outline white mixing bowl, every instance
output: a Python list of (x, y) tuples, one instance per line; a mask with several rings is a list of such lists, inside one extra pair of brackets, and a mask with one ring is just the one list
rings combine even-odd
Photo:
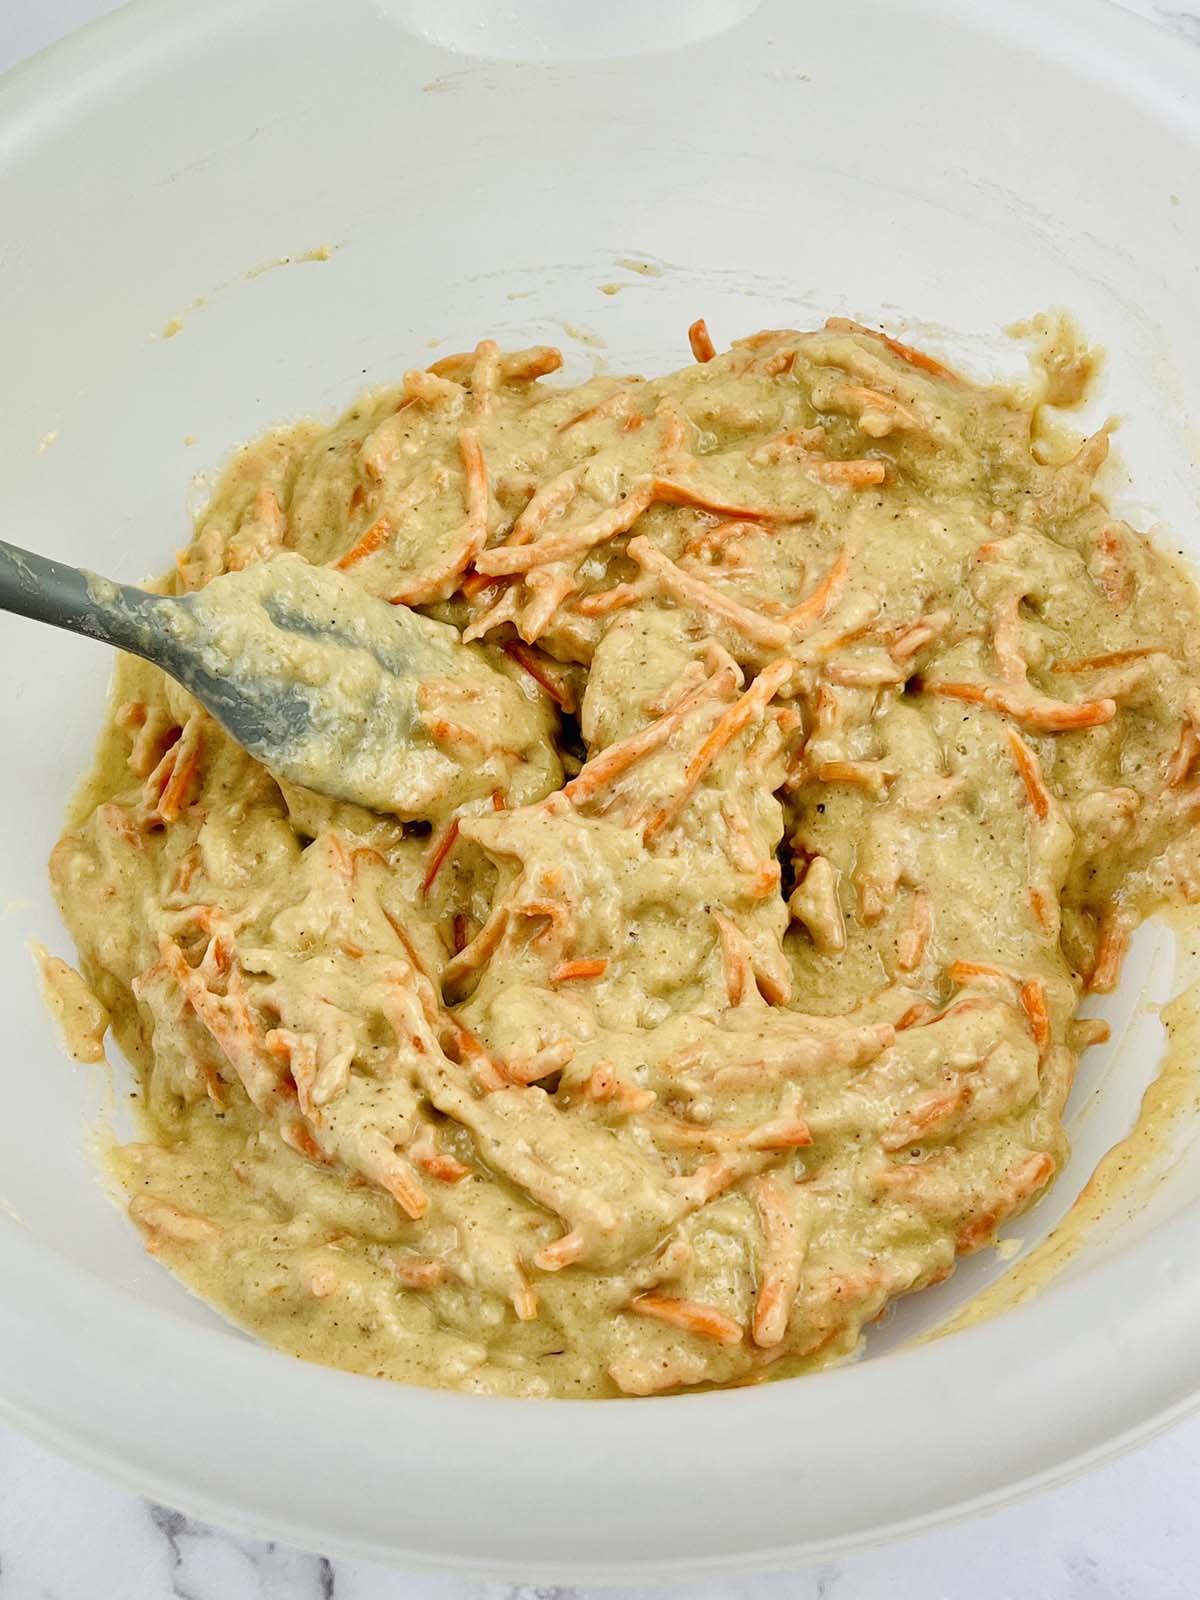
[[(789, 0), (478, 0), (165, 0), (133, 4), (0, 84), (0, 526), (6, 536), (129, 579), (149, 574), (184, 537), (190, 480), (268, 424), (311, 410), (330, 417), (362, 386), (489, 332), (508, 343), (561, 342), (578, 376), (602, 356), (619, 370), (664, 369), (686, 359), (685, 326), (703, 313), (718, 340), (837, 312), (893, 322), (978, 366), (1010, 320), (1054, 303), (1069, 306), (1111, 351), (1105, 402), (1130, 418), (1119, 437), (1145, 523), (1161, 519), (1173, 546), (1199, 555), (1194, 419), (1200, 409), (1200, 57), (1099, 0), (793, 3)], [(388, 1386), (278, 1356), (224, 1324), (145, 1256), (135, 1232), (102, 1193), (88, 1145), (105, 1084), (61, 1056), (37, 994), (27, 940), (65, 948), (43, 872), (71, 784), (88, 757), (109, 664), (98, 647), (6, 618), (0, 628), (3, 801), (0, 968), (6, 1035), (0, 1151), (0, 1408), (51, 1445), (204, 1517), (311, 1546), (541, 1578), (713, 1572), (814, 1556), (988, 1504), (1111, 1452), (1187, 1409), (1200, 1386), (1200, 1157), (1183, 1127), (1179, 1160), (1142, 1202), (1124, 1206), (1040, 1296), (988, 1324), (917, 1349), (905, 1345), (1003, 1268), (992, 1255), (904, 1307), (854, 1366), (757, 1389), (612, 1403), (506, 1401)], [(1147, 930), (1111, 1007), (1118, 1044), (1089, 1057), (1070, 1112), (1077, 1154), (1051, 1197), (1015, 1230), (1032, 1243), (1062, 1214), (1102, 1152), (1129, 1126), (1162, 1047), (1151, 1000), (1172, 990), (1173, 941)], [(986, 336), (962, 348), (938, 341), (932, 322)]]

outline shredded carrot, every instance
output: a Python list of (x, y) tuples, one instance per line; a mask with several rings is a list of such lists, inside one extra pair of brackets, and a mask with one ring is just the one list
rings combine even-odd
[(629, 415), (633, 404), (632, 394), (623, 385), (595, 404), (567, 420), (557, 430), (561, 434), (578, 425), (610, 417), (625, 417)]
[(812, 507), (767, 505), (732, 501), (719, 490), (666, 477), (654, 477), (651, 481), (654, 501), (662, 504), (690, 506), (724, 516), (751, 519), (772, 520), (792, 523), (811, 520), (815, 514)]
[(465, 494), (467, 515), (465, 532), (470, 553), (463, 561), (463, 570), (483, 547), (488, 535), (488, 476), (478, 431), (472, 428), (460, 431), (458, 443), (464, 472)]
[(788, 455), (798, 452), (806, 454), (823, 450), (826, 440), (826, 430), (822, 425), (808, 427), (794, 427), (769, 438), (749, 451), (747, 457), (752, 464), (759, 465), (773, 464)]
[[(771, 533), (771, 530), (756, 522), (744, 519), (726, 519), (712, 525), (688, 540), (681, 552), (681, 559), (692, 555), (702, 559), (713, 558), (721, 547), (749, 535)], [(727, 554), (726, 559), (732, 562), (733, 556)]]
[(806, 1231), (801, 1228), (796, 1213), (796, 1186), (773, 1175), (762, 1175), (751, 1184), (751, 1192), (763, 1231), (763, 1247), (759, 1267), (759, 1280), (751, 1327), (752, 1341), (762, 1349), (779, 1345), (785, 1337), (791, 1310), (799, 1290), (807, 1244)]
[(1110, 1040), (1112, 1033), (1110, 1025), (1101, 1018), (1077, 1018), (1072, 1025), (1072, 1043), (1081, 1050), (1104, 1044)]
[(913, 895), (908, 922), (900, 935), (897, 946), (897, 966), (901, 971), (912, 972), (921, 965), (934, 925), (933, 905), (928, 895), (919, 889)]
[(1116, 524), (1105, 524), (1095, 535), (1097, 580), (1106, 597), (1117, 611), (1126, 610), (1133, 598), (1133, 580), (1126, 560), (1121, 530)]
[(948, 975), (952, 982), (959, 983), (968, 982), (974, 978), (983, 977), (1004, 979), (1009, 982), (1015, 981), (1012, 973), (996, 964), (960, 959), (954, 961), (947, 970)]
[(578, 709), (575, 697), (564, 683), (554, 679), (548, 657), (519, 641), (507, 641), (501, 648), (537, 683), (564, 713), (573, 714)]
[(599, 1103), (612, 1097), (617, 1078), (616, 1068), (611, 1061), (602, 1061), (595, 1066), (580, 1091), (580, 1098)]
[(797, 337), (796, 329), (761, 329), (754, 333), (740, 337), (732, 341), (733, 348), (756, 351), (772, 341), (783, 338)]
[(550, 981), (555, 984), (571, 981), (597, 978), (604, 975), (608, 966), (607, 958), (583, 958), (562, 961), (553, 968), (550, 975)]
[(586, 1242), (581, 1234), (575, 1231), (571, 1231), (539, 1250), (534, 1257), (534, 1265), (544, 1271), (557, 1271), (582, 1259), (586, 1251)]
[(511, 906), (512, 915), (535, 919), (547, 919), (547, 925), (532, 941), (535, 947), (545, 950), (553, 949), (555, 945), (565, 945), (574, 933), (574, 916), (569, 907), (560, 900), (548, 898), (540, 900), (519, 901)]
[(574, 1047), (570, 1040), (562, 1038), (526, 1057), (514, 1057), (500, 1064), (500, 1071), (509, 1083), (527, 1087), (562, 1070), (574, 1057)]
[(824, 618), (840, 593), (850, 569), (851, 555), (848, 547), (843, 547), (822, 581), (805, 600), (786, 614), (783, 620), (790, 629), (801, 632), (814, 626)]
[(461, 818), (455, 814), (430, 849), (426, 870), (421, 888), (421, 898), (426, 900), (442, 866), (454, 847), (458, 837)]
[(641, 535), (629, 540), (628, 553), (644, 571), (654, 576), (666, 591), (683, 604), (696, 607), (711, 614), (735, 629), (753, 643), (772, 650), (785, 650), (793, 639), (793, 630), (784, 622), (770, 619), (732, 599), (709, 584), (685, 572)]
[(1021, 651), (1022, 629), (1020, 613), (1021, 594), (1013, 594), (996, 608), (992, 627), (993, 651), (999, 672), (1005, 680), (1015, 685), (1024, 685), (1027, 680), (1027, 663)]
[(664, 400), (656, 407), (654, 415), (661, 423), (660, 452), (666, 462), (683, 450), (688, 438), (689, 421), (674, 400)]
[(1018, 1211), (1053, 1175), (1056, 1165), (1054, 1158), (1047, 1153), (1042, 1152), (1032, 1156), (1009, 1171), (1003, 1181), (1000, 1197), (988, 1208), (962, 1225), (955, 1238), (955, 1247), (959, 1254), (971, 1253), (987, 1244), (994, 1236), (997, 1226)]
[[(465, 523), (441, 563), (413, 574), (408, 583), (387, 598), (393, 604), (417, 605), (448, 598), (455, 590), (486, 542), (488, 534), (488, 476), (477, 430), (470, 428), (460, 431), (458, 442), (464, 474)], [(443, 468), (439, 468), (443, 484), (448, 476)]]
[(474, 599), (487, 590), (499, 590), (500, 584), (498, 580), (473, 571), (465, 576), (460, 586), (462, 594), (468, 599)]
[(384, 547), (392, 536), (392, 520), (385, 516), (376, 518), (361, 539), (332, 565), (341, 573), (345, 573), (368, 557)]
[(1008, 730), (1008, 739), (1017, 770), (1026, 790), (1030, 804), (1038, 821), (1047, 821), (1051, 807), (1051, 795), (1045, 783), (1040, 764), (1035, 753), (1016, 730)]
[(510, 1296), (518, 1321), (529, 1322), (536, 1318), (538, 1311), (538, 1298), (535, 1290), (528, 1283), (519, 1265), (514, 1265), (514, 1272), (517, 1282)]
[(200, 749), (193, 749), (184, 757), (175, 761), (171, 775), (164, 789), (157, 808), (158, 814), (165, 823), (176, 820), (186, 808), (194, 794), (199, 774)]
[(1100, 920), (1093, 967), (1087, 983), (1088, 992), (1107, 993), (1115, 989), (1129, 941), (1129, 920), (1123, 913), (1114, 909), (1105, 913)]
[(749, 995), (753, 987), (753, 971), (748, 944), (743, 934), (731, 920), (720, 912), (714, 909), (711, 914), (717, 926), (729, 1005), (737, 1008)]
[(908, 674), (905, 668), (893, 661), (832, 662), (825, 669), (825, 675), (829, 682), (840, 687), (865, 688), (877, 688), (900, 685), (905, 682)]
[(223, 997), (213, 992), (203, 971), (192, 967), (177, 944), (163, 933), (159, 940), (160, 959), (197, 1017), (223, 1052), (240, 1079), (252, 1103), (263, 1113), (270, 1111), (276, 1103), (282, 1086), (279, 1071), (256, 1026), (237, 971), (228, 971), (227, 992)]
[(1051, 665), (1050, 670), (1062, 674), (1081, 674), (1121, 666), (1160, 652), (1156, 647), (1139, 647), (1116, 651), (1092, 657), (1057, 661)]
[(849, 319), (840, 317), (829, 317), (824, 326), (831, 331), (852, 332), (866, 336), (883, 344), (894, 354), (907, 363), (940, 379), (956, 384), (962, 381), (958, 375), (931, 356), (898, 341), (879, 330), (872, 329)]
[(463, 387), (459, 384), (424, 371), (410, 370), (402, 375), (402, 389), (407, 399), (414, 402), (429, 404), (448, 402), (461, 402), (465, 397)]
[(832, 485), (844, 485), (855, 488), (870, 487), (884, 482), (888, 476), (888, 467), (885, 462), (875, 459), (839, 459), (835, 460), (817, 460), (806, 463), (806, 468), (822, 482)]
[(685, 768), (681, 787), (668, 803), (650, 817), (643, 831), (644, 841), (648, 844), (665, 827), (672, 823), (686, 805), (704, 777), (724, 750), (747, 725), (761, 717), (770, 701), (790, 680), (794, 671), (794, 663), (788, 658), (779, 658), (766, 667), (736, 702), (724, 713)]
[(483, 552), (476, 559), (476, 570), (487, 575), (509, 575), (528, 571), (532, 568), (582, 555), (595, 546), (631, 528), (653, 501), (653, 485), (644, 484), (628, 492), (619, 503), (586, 522), (555, 537), (518, 546), (511, 542)]
[(466, 947), (445, 966), (442, 975), (442, 988), (447, 992), (463, 979), (483, 967), (498, 947), (507, 929), (511, 914), (511, 908), (502, 902), (491, 913), (481, 929)]
[(663, 745), (693, 709), (709, 698), (718, 698), (734, 686), (735, 678), (731, 669), (723, 668), (684, 696), (657, 719), (623, 740), (608, 747), (590, 760), (573, 779), (566, 784), (561, 792), (573, 804), (583, 803), (605, 787), (643, 756)]
[(688, 339), (693, 356), (698, 363), (708, 363), (717, 354), (704, 318), (700, 318), (691, 324), (688, 330)]
[[(562, 367), (562, 355), (556, 348), (548, 346), (537, 346), (499, 356), (495, 381), (512, 382), (528, 381), (548, 374)], [(480, 346), (473, 352), (459, 352), (441, 358), (426, 369), (430, 374), (457, 379), (466, 379), (472, 377), (480, 356)], [(490, 345), (493, 341), (483, 341), (484, 345)]]
[(425, 370), (432, 375), (454, 379), (468, 377), (474, 357), (472, 352), (458, 352), (438, 359)]
[(381, 513), (354, 545), (333, 564), (336, 571), (348, 571), (381, 549), (393, 536), (398, 529), (399, 519), (444, 487), (449, 478), (446, 469), (438, 465), (416, 476), (397, 500), (389, 503), (388, 509)]
[(549, 520), (576, 495), (582, 468), (574, 466), (552, 478), (537, 490), (516, 519), (509, 534), (498, 548), (525, 545), (532, 541)]
[(448, 1275), (446, 1265), (436, 1260), (404, 1255), (399, 1252), (389, 1252), (385, 1264), (406, 1287), (417, 1289), (429, 1288), (445, 1281)]
[[(182, 895), (189, 893), (196, 873), (202, 866), (202, 855), (198, 845), (193, 843), (180, 859), (172, 885), (172, 893)], [(126, 826), (130, 826), (132, 841), (123, 834), (119, 834), (125, 842), (137, 842), (140, 838), (128, 823), (126, 817)], [(121, 810), (121, 808), (113, 806), (98, 807), (98, 814)]]
[(796, 349), (792, 348), (775, 352), (768, 356), (761, 357), (754, 365), (754, 369), (766, 376), (771, 377), (779, 376), (793, 368), (797, 353)]
[(1116, 701), (1110, 698), (1073, 703), (1034, 696), (1022, 697), (997, 685), (985, 683), (913, 678), (910, 685), (928, 693), (969, 703), (981, 704), (998, 713), (1009, 717), (1033, 731), (1058, 732), (1091, 728), (1110, 722), (1117, 713)]
[(932, 1130), (943, 1127), (970, 1104), (974, 1093), (971, 1084), (963, 1080), (946, 1093), (930, 1097), (896, 1118), (881, 1134), (880, 1143), (883, 1150), (894, 1151), (903, 1149), (926, 1137)]
[(442, 1011), (440, 1017), (444, 1047), (448, 1046), (451, 1058), (468, 1066), (481, 1092), (489, 1093), (504, 1088), (507, 1082), (496, 1063), (473, 1033), (447, 1011)]
[(588, 618), (600, 617), (638, 602), (653, 591), (654, 582), (644, 577), (634, 581), (621, 583), (608, 590), (594, 592), (581, 597), (573, 603), (573, 609), (581, 615)]
[(429, 1201), (428, 1196), (417, 1180), (410, 1163), (402, 1156), (394, 1155), (378, 1174), (377, 1182), (412, 1220), (419, 1220), (428, 1212)]
[(833, 784), (845, 784), (867, 788), (878, 794), (883, 793), (896, 774), (875, 761), (831, 760), (818, 763), (812, 772), (818, 782)]
[(641, 1112), (654, 1103), (657, 1097), (654, 1091), (638, 1087), (621, 1080), (612, 1061), (597, 1063), (579, 1091), (579, 1098), (585, 1102), (611, 1104), (620, 1110), (628, 1112)]
[(1190, 718), (1183, 725), (1174, 751), (1167, 764), (1165, 778), (1167, 789), (1174, 789), (1182, 786), (1190, 774), (1200, 752), (1200, 739)]
[(690, 1300), (673, 1298), (653, 1293), (644, 1293), (634, 1298), (629, 1304), (630, 1311), (727, 1346), (737, 1345), (742, 1342), (744, 1331), (741, 1324), (715, 1307)]
[(306, 1125), (298, 1120), (281, 1125), (280, 1136), (284, 1143), (317, 1165), (330, 1165), (329, 1159), (319, 1145)]
[(901, 628), (892, 639), (888, 649), (895, 660), (904, 661), (909, 659), (941, 633), (948, 625), (951, 619), (949, 611), (938, 611), (924, 616), (908, 627)]
[(483, 339), (476, 347), (474, 360), (471, 370), (470, 380), (473, 408), (477, 414), (486, 416), (490, 412), (493, 396), (501, 380), (501, 372), (499, 347), (493, 339)]
[(935, 1009), (928, 1001), (918, 1000), (908, 1007), (897, 1020), (894, 1025), (896, 1031), (900, 1032), (914, 1026), (918, 1026), (929, 1020), (936, 1015)]
[(471, 1174), (471, 1168), (446, 1152), (429, 1149), (415, 1156), (416, 1162), (422, 1171), (442, 1182), (454, 1184), (459, 1182)]
[(1029, 889), (1028, 896), (1032, 913), (1039, 926), (1048, 934), (1057, 935), (1058, 921), (1053, 903), (1049, 897), (1039, 889), (1035, 887)]
[(1051, 1040), (1051, 1029), (1044, 984), (1040, 979), (1032, 978), (1022, 984), (1019, 991), (1021, 1005), (1027, 1016), (1032, 1034), (1040, 1054), (1044, 1056)]
[(526, 583), (533, 597), (527, 606), (518, 624), (518, 630), (525, 643), (535, 643), (555, 618), (564, 601), (579, 588), (578, 579), (567, 564), (557, 563), (537, 568), (526, 575)]
[(426, 728), (435, 743), (481, 748), (488, 748), (488, 742), (484, 736), (460, 723), (425, 711), (421, 713), (419, 719)]
[(184, 734), (170, 749), (164, 759), (164, 763), (170, 762), (170, 770), (156, 806), (157, 816), (166, 824), (178, 819), (195, 797), (199, 782), (203, 737), (198, 724), (193, 718)]
[(683, 1147), (715, 1149), (742, 1147), (750, 1150), (765, 1151), (806, 1148), (812, 1144), (813, 1136), (808, 1124), (800, 1117), (784, 1115), (752, 1127), (737, 1127), (666, 1120), (653, 1124), (654, 1135), (664, 1142)]
[(893, 397), (868, 386), (844, 383), (835, 390), (833, 397), (835, 403), (857, 409), (862, 430), (875, 437), (881, 437), (894, 429), (919, 429), (923, 426), (917, 415)]
[(557, 348), (548, 346), (535, 346), (523, 351), (509, 353), (501, 357), (500, 365), (502, 379), (506, 382), (524, 382), (545, 376), (560, 369), (563, 364), (562, 354)]
[(516, 621), (520, 607), (521, 594), (519, 586), (512, 582), (505, 582), (497, 591), (489, 589), (488, 594), (495, 595), (495, 599), (488, 599), (462, 634), (463, 641), (468, 643), (483, 636), (503, 623)]

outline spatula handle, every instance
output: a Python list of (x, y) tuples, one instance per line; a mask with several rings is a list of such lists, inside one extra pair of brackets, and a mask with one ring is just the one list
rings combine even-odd
[(144, 656), (154, 648), (155, 610), (163, 601), (132, 587), (114, 584), (91, 573), (0, 541), (0, 609), (63, 628)]

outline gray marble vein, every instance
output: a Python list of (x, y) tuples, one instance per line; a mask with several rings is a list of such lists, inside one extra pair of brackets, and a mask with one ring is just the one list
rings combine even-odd
[(1200, 14), (1197, 10), (1165, 5), (1140, 5), (1129, 5), (1127, 8), (1149, 16), (1166, 28), (1195, 44), (1200, 44)]
[(257, 1600), (334, 1600), (337, 1593), (335, 1569), (328, 1557), (304, 1553), (270, 1541), (237, 1540), (162, 1505), (146, 1503), (149, 1522), (166, 1547), (166, 1576), (172, 1600), (222, 1600), (245, 1593)]

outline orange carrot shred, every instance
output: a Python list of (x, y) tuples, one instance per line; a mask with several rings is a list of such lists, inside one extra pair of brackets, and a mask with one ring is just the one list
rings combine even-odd
[(1051, 1041), (1051, 1026), (1047, 1007), (1045, 986), (1040, 979), (1033, 978), (1023, 983), (1019, 991), (1021, 1004), (1029, 1021), (1031, 1032), (1040, 1054), (1044, 1055)]
[(1050, 670), (1060, 674), (1079, 674), (1117, 667), (1159, 652), (1152, 647), (1139, 647), (1116, 651), (1087, 658), (1058, 660), (1051, 665)]
[(566, 960), (558, 963), (551, 972), (550, 981), (556, 984), (569, 981), (598, 978), (606, 972), (608, 965), (607, 957)]
[(380, 549), (393, 534), (393, 526), (386, 515), (380, 515), (368, 528), (355, 544), (335, 562), (335, 570), (346, 572)]
[(1035, 753), (1016, 730), (1009, 730), (1008, 739), (1018, 773), (1024, 785), (1033, 811), (1039, 821), (1045, 821), (1050, 814), (1051, 798), (1043, 777), (1039, 761)]
[(639, 1315), (645, 1316), (727, 1346), (732, 1346), (742, 1342), (744, 1331), (740, 1323), (715, 1307), (690, 1300), (673, 1298), (653, 1293), (645, 1293), (636, 1297), (629, 1303), (629, 1310)]
[(931, 694), (968, 703), (981, 704), (1035, 731), (1060, 732), (1091, 728), (1110, 722), (1117, 713), (1116, 701), (1110, 698), (1079, 702), (1064, 702), (1036, 697), (1026, 698), (989, 683), (914, 678), (909, 681), (912, 687)]
[(894, 354), (907, 363), (945, 381), (958, 383), (962, 381), (957, 374), (932, 357), (891, 337), (880, 330), (873, 329), (846, 318), (831, 317), (826, 320), (825, 327), (831, 331), (854, 332), (867, 336), (883, 344)]
[(688, 337), (693, 356), (698, 363), (708, 363), (717, 354), (704, 318), (700, 318), (691, 324), (688, 330)]
[(501, 646), (504, 652), (522, 668), (545, 692), (564, 713), (573, 714), (577, 708), (574, 698), (566, 687), (556, 682), (542, 663), (547, 659), (537, 651), (520, 641), (508, 641)]
[(427, 898), (441, 868), (456, 842), (460, 826), (460, 818), (455, 815), (432, 848), (421, 890), (422, 898)]
[(761, 672), (750, 687), (721, 717), (685, 768), (681, 787), (677, 794), (646, 822), (643, 837), (647, 844), (680, 813), (705, 775), (723, 751), (742, 730), (764, 712), (769, 702), (793, 675), (794, 665), (791, 659), (783, 657), (774, 661)]

